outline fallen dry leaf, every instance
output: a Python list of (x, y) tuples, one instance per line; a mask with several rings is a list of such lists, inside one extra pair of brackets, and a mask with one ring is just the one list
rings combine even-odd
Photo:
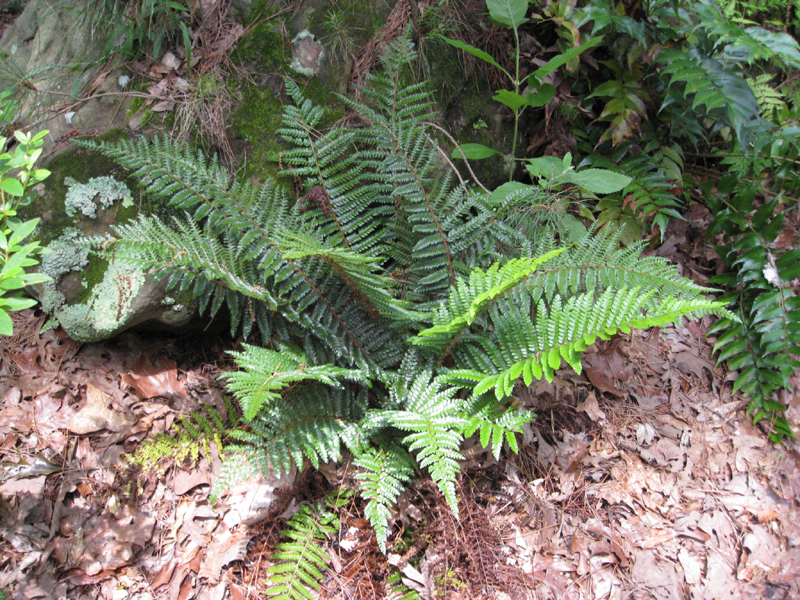
[(90, 519), (85, 523), (84, 542), (85, 546), (80, 566), (88, 574), (93, 575), (105, 570), (113, 570), (131, 563), (137, 548), (144, 548), (150, 540), (155, 526), (155, 519), (143, 513), (129, 504), (125, 504), (113, 515), (107, 510), (100, 515)]
[(595, 393), (590, 393), (586, 400), (581, 403), (577, 407), (577, 411), (584, 411), (593, 421), (597, 422), (606, 421), (606, 414), (600, 409)]
[(619, 397), (627, 396), (627, 392), (617, 389), (614, 385), (614, 375), (607, 357), (598, 354), (594, 355), (584, 355), (583, 359), (584, 369), (591, 383), (601, 392), (606, 392)]
[(226, 530), (221, 533), (215, 534), (206, 551), (204, 559), (199, 572), (200, 576), (206, 578), (213, 584), (219, 583), (222, 570), (225, 566), (234, 561), (245, 559), (248, 543), (252, 537), (239, 531)]
[(69, 417), (66, 427), (72, 432), (80, 435), (92, 433), (105, 429), (115, 432), (121, 432), (132, 427), (134, 423), (124, 413), (110, 409), (106, 405), (108, 396), (98, 388), (89, 383), (86, 390), (86, 404), (79, 410)]
[(137, 394), (144, 399), (156, 397), (164, 397), (170, 399), (177, 397), (186, 397), (187, 393), (182, 382), (177, 379), (177, 363), (165, 356), (157, 357), (154, 365), (146, 357), (142, 356), (135, 361), (133, 373), (125, 373), (122, 377), (123, 382), (133, 387)]

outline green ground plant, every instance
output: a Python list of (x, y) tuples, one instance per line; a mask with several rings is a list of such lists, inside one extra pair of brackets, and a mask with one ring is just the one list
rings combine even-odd
[[(583, 52), (601, 43), (603, 37), (596, 37), (580, 45), (567, 49), (525, 77), (521, 75), (521, 57), (519, 27), (527, 21), (528, 0), (487, 0), (487, 8), (493, 21), (512, 30), (514, 37), (514, 70), (513, 74), (500, 65), (490, 54), (462, 41), (448, 38), (438, 34), (433, 35), (453, 46), (474, 56), (500, 70), (512, 86), (512, 90), (504, 89), (498, 90), (493, 98), (511, 110), (514, 117), (514, 130), (511, 154), (512, 163), (517, 158), (516, 151), (519, 135), (519, 124), (522, 113), (529, 107), (543, 107), (555, 96), (555, 89), (553, 85), (544, 81), (545, 77), (560, 67), (576, 59)], [(480, 144), (471, 143), (463, 145), (453, 153), (453, 158), (461, 158), (475, 160), (498, 154), (496, 150)], [(514, 168), (510, 168), (509, 182), (514, 179)]]
[(556, 0), (532, 9), (532, 23), (548, 24), (560, 47), (568, 47), (579, 39), (604, 37), (592, 54), (594, 66), (583, 60), (562, 73), (568, 86), (580, 94), (579, 110), (570, 133), (576, 140), (572, 154), (576, 174), (592, 167), (627, 176), (628, 184), (566, 212), (610, 229), (622, 228), (621, 239), (628, 245), (648, 234), (648, 228), (656, 226), (663, 240), (671, 219), (680, 218), (686, 200), (706, 203), (714, 218), (708, 235), (719, 236), (717, 250), (730, 272), (713, 280), (728, 292), (723, 298), (734, 302), (739, 320), (722, 320), (714, 330), (719, 361), (738, 371), (734, 389), (749, 397), (749, 410), (776, 440), (791, 434), (776, 394), (790, 384), (789, 376), (797, 365), (791, 358), (797, 348), (795, 299), (791, 289), (793, 249), (777, 246), (785, 214), (795, 209), (800, 181), (795, 173), (800, 147), (799, 106), (794, 74), (800, 66), (800, 44), (786, 31), (793, 9), (786, 2), (722, 2), (722, 8), (712, 0), (655, 0), (643, 4), (612, 0)]
[(721, 303), (703, 298), (704, 289), (683, 278), (663, 259), (640, 256), (641, 245), (620, 251), (614, 234), (582, 235), (571, 245), (559, 245), (553, 236), (534, 241), (505, 222), (502, 205), (493, 207), (488, 196), (443, 171), (431, 129), (432, 101), (427, 87), (408, 78), (415, 54), (408, 38), (397, 39), (383, 58), (383, 70), (370, 77), (362, 102), (343, 99), (369, 126), (318, 130), (325, 111), (305, 98), (290, 80), (285, 83), (294, 104), (286, 106), (281, 134), (291, 148), (281, 158), (301, 188), (297, 197), (272, 180), (259, 187), (233, 179), (218, 164), (162, 138), (105, 144), (79, 141), (130, 168), (149, 192), (187, 215), (170, 223), (143, 214), (136, 222), (115, 227), (113, 235), (87, 240), (95, 250), (114, 253), (115, 259), (167, 278), (170, 288), (193, 294), (212, 315), (225, 305), (231, 316), (232, 332), (249, 337), (257, 331), (260, 345), (245, 345), (233, 355), (239, 369), (223, 377), (241, 406), (246, 425), (230, 433), (240, 443), (227, 447), (222, 479), (246, 478), (253, 469), (279, 472), (340, 459), (347, 450), (360, 470), (360, 493), (383, 550), (391, 534), (392, 507), (416, 471), (426, 470), (456, 513), (460, 447), (466, 436), (476, 434), (498, 457), (504, 447), (517, 450), (516, 433), (534, 416), (510, 400), (517, 379), (552, 378), (563, 362), (580, 372), (580, 355), (590, 344), (619, 332), (677, 321), (684, 316), (714, 313), (733, 317)]
[(88, 3), (75, 0), (59, 0), (60, 4), (72, 9), (78, 17), (91, 25), (91, 30), (103, 35), (107, 40), (103, 57), (119, 56), (126, 60), (139, 60), (147, 56), (159, 60), (165, 51), (175, 44), (183, 47), (189, 63), (191, 55), (191, 38), (189, 27), (192, 17), (192, 2), (183, 3), (172, 0), (104, 0)]
[[(12, 138), (0, 137), (0, 147), (7, 150), (0, 155), (0, 335), (12, 335), (13, 323), (9, 313), (33, 306), (38, 302), (23, 293), (25, 287), (51, 280), (47, 275), (27, 271), (39, 264), (38, 256), (45, 250), (37, 240), (29, 241), (39, 222), (38, 218), (25, 221), (17, 219), (17, 209), (31, 200), (26, 194), (31, 187), (44, 180), (49, 174), (48, 170), (35, 168), (42, 151), (41, 147), (46, 130), (33, 135), (16, 130)], [(8, 149), (13, 144), (13, 149)]]

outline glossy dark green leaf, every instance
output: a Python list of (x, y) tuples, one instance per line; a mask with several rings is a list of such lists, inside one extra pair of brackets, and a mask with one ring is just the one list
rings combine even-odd
[(459, 148), (454, 149), (450, 157), (456, 159), (461, 159), (465, 158), (469, 160), (477, 160), (491, 157), (492, 156), (500, 154), (498, 151), (478, 143), (466, 143), (460, 145)]

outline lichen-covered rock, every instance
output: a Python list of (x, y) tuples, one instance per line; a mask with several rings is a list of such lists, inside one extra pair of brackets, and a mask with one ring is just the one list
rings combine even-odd
[[(59, 198), (54, 198), (52, 189), (41, 198), (39, 209), (43, 217), (42, 237), (50, 251), (42, 257), (40, 269), (53, 280), (39, 285), (36, 290), (43, 308), (55, 318), (73, 339), (84, 343), (110, 338), (133, 326), (149, 322), (174, 327), (186, 325), (196, 313), (196, 304), (190, 300), (168, 296), (165, 282), (160, 281), (132, 266), (93, 253), (82, 240), (86, 237), (108, 233), (114, 223), (122, 223), (134, 217), (138, 212), (129, 187), (111, 176), (88, 177), (83, 183), (67, 176), (60, 179), (66, 186), (66, 194), (62, 191)], [(53, 185), (60, 180), (56, 172)]]
[(325, 52), (322, 44), (316, 40), (315, 35), (305, 29), (298, 33), (292, 41), (292, 60), (290, 64), (290, 68), (303, 75), (310, 77), (315, 75), (319, 72)]

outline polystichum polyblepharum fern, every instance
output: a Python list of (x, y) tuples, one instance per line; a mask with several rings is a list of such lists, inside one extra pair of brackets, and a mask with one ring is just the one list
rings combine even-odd
[(581, 353), (598, 338), (709, 312), (727, 314), (721, 303), (703, 299), (701, 288), (680, 277), (666, 260), (640, 257), (641, 246), (619, 251), (614, 235), (588, 235), (569, 247), (557, 247), (554, 239), (534, 242), (508, 224), (500, 204), (491, 205), (486, 194), (457, 181), (444, 163), (428, 124), (435, 118), (426, 86), (409, 82), (412, 44), (403, 37), (385, 53), (382, 72), (371, 77), (362, 104), (345, 98), (364, 126), (318, 132), (323, 110), (302, 97), (294, 83), (285, 83), (295, 105), (286, 107), (282, 136), (294, 147), (281, 156), (303, 188), (295, 199), (272, 180), (259, 188), (233, 180), (215, 163), (161, 138), (87, 145), (132, 168), (150, 193), (187, 214), (169, 224), (147, 215), (91, 243), (125, 261), (168, 279), (170, 287), (193, 293), (213, 314), (225, 303), (232, 314), (232, 328), (248, 336), (256, 325), (263, 348), (248, 346), (233, 355), (241, 370), (226, 376), (228, 386), (242, 405), (248, 426), (230, 433), (242, 443), (230, 448), (226, 479), (255, 467), (279, 471), (341, 459), (344, 447), (353, 455), (368, 516), (384, 549), (391, 530), (391, 509), (414, 471), (425, 468), (455, 511), (459, 510), (455, 486), (463, 437), (476, 433), (498, 456), (505, 441), (516, 450), (516, 432), (533, 416), (506, 400), (518, 378), (552, 377), (563, 361), (579, 370)]

